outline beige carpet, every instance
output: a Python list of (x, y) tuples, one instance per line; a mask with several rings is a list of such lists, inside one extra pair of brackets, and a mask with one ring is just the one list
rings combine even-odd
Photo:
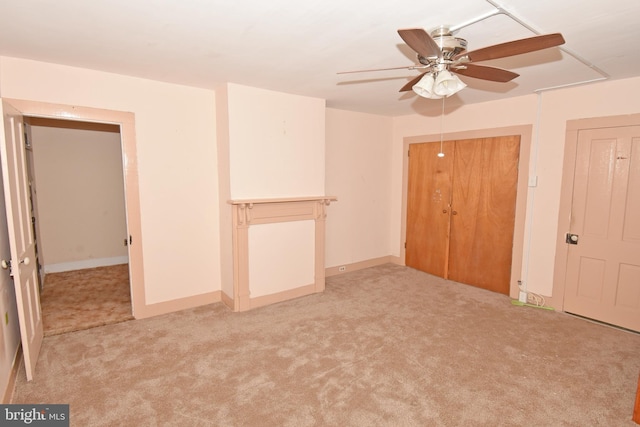
[(41, 303), (45, 336), (53, 335), (91, 328), (133, 319), (131, 302), (128, 264), (94, 268), (47, 274), (44, 281), (45, 285), (41, 295)]
[(631, 419), (640, 364), (640, 336), (559, 313), (512, 305), (506, 296), (436, 278), (405, 267), (390, 264), (328, 278), (326, 292), (242, 313), (233, 313), (219, 303), (149, 319), (127, 322), (45, 338), (34, 381), (26, 383), (23, 372), (18, 378), (13, 403), (70, 403), (72, 426), (522, 426), (636, 426)]

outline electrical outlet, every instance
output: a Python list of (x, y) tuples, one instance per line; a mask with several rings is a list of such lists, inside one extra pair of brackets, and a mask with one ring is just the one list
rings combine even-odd
[(528, 293), (524, 291), (520, 291), (519, 294), (519, 301), (522, 303), (527, 303), (528, 301), (527, 294)]
[(340, 271), (338, 272), (342, 272), (346, 271), (346, 266), (340, 266), (338, 270)]

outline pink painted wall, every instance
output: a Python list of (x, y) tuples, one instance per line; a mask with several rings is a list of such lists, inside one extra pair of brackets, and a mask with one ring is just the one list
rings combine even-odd
[[(10, 383), (11, 372), (20, 344), (19, 322), (16, 305), (16, 299), (13, 280), (8, 269), (0, 269), (0, 314), (4, 319), (0, 323), (0, 400), (3, 403), (9, 403), (9, 401), (2, 401), (3, 396), (7, 396), (10, 391), (9, 387)], [(0, 197), (0, 259), (8, 260), (11, 259), (5, 202), (4, 197)], [(2, 188), (3, 182), (2, 174), (0, 174), (0, 188)], [(4, 195), (3, 190), (0, 190), (0, 195)]]
[(229, 131), (230, 193), (233, 199), (318, 196), (324, 196), (325, 174), (325, 101), (321, 99), (293, 95), (233, 84), (227, 84)]
[(0, 93), (2, 97), (130, 112), (135, 114), (136, 141), (139, 171), (139, 183), (146, 303), (151, 304), (210, 293), (220, 289), (220, 270), (217, 165), (215, 115), (215, 95), (213, 91), (159, 82), (90, 70), (14, 58), (0, 57)]
[(333, 267), (355, 263), (387, 256), (391, 253), (392, 244), (390, 227), (393, 209), (392, 200), (392, 175), (390, 159), (393, 153), (391, 142), (393, 118), (328, 108), (326, 112), (326, 194), (337, 196), (338, 201), (330, 206), (326, 226), (326, 267)]

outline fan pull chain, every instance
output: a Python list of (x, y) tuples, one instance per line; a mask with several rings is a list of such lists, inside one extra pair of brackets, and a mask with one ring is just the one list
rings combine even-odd
[(443, 124), (445, 109), (445, 97), (442, 97), (442, 111), (440, 123), (440, 152), (436, 155), (441, 158), (445, 156), (445, 155), (443, 151)]

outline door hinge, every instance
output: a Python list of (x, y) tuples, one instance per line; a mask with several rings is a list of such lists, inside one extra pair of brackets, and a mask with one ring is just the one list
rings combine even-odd
[(130, 234), (128, 240), (125, 238), (124, 241), (124, 246), (127, 246), (132, 244), (132, 237)]
[(404, 247), (406, 250), (407, 246), (407, 244), (405, 241), (404, 243)]

